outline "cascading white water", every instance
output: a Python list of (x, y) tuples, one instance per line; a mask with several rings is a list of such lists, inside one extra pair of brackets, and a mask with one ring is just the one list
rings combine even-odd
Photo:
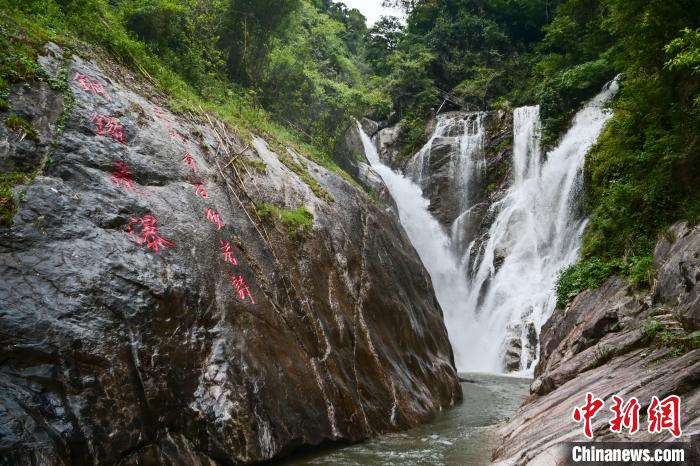
[[(453, 234), (452, 240), (428, 210), (429, 204), (418, 185), (381, 163), (375, 146), (360, 128), (366, 154), (372, 166), (383, 179), (398, 207), (401, 221), (432, 278), (437, 297), (442, 307), (459, 371), (504, 371), (504, 352), (507, 339), (519, 339), (521, 351), (519, 369), (529, 372), (534, 366), (536, 352), (531, 343), (533, 331), (536, 336), (555, 306), (554, 287), (559, 270), (576, 261), (585, 220), (576, 215), (577, 198), (580, 191), (584, 157), (612, 114), (602, 106), (617, 92), (617, 82), (613, 81), (574, 117), (572, 126), (555, 149), (543, 160), (539, 146), (539, 107), (516, 108), (514, 115), (513, 183), (503, 198), (491, 207), (495, 215), (486, 244), (482, 245), (471, 273), (466, 272), (470, 262), (457, 256), (451, 242), (462, 240)], [(426, 158), (435, 139), (445, 135), (453, 123), (444, 118), (439, 121), (434, 135), (424, 149), (415, 156), (409, 171), (418, 182), (422, 182)], [(461, 166), (476, 167), (483, 151), (460, 145)], [(468, 194), (472, 179), (469, 170), (454, 170), (455, 179)], [(463, 139), (478, 140), (479, 132), (466, 128)], [(472, 207), (467, 200), (462, 214), (455, 222), (468, 220), (468, 213)], [(473, 241), (466, 250), (468, 255), (474, 245)]]
[[(617, 92), (617, 81), (613, 81), (575, 116), (571, 127), (557, 147), (542, 160), (539, 144), (539, 107), (526, 107), (517, 109), (514, 114), (513, 184), (501, 201), (493, 206), (498, 213), (489, 231), (489, 238), (480, 256), (474, 277), (469, 287), (469, 297), (464, 310), (473, 315), (466, 321), (478, 320), (486, 333), (492, 337), (488, 346), (472, 347), (473, 351), (479, 350), (479, 366), (486, 364), (492, 370), (502, 370), (504, 346), (507, 338), (519, 338), (522, 348), (520, 370), (533, 369), (537, 353), (528, 340), (529, 326), (538, 334), (542, 326), (555, 307), (556, 301), (554, 290), (558, 274), (565, 267), (576, 261), (580, 246), (580, 237), (587, 221), (576, 214), (582, 186), (582, 170), (586, 153), (595, 142), (612, 113), (602, 106)], [(499, 268), (494, 264), (498, 256), (503, 260)]]
[(423, 147), (410, 161), (406, 169), (406, 174), (424, 189), (430, 180), (429, 176), (424, 176), (425, 172), (430, 174), (430, 167), (433, 144), (439, 139), (445, 144), (451, 146), (447, 170), (448, 182), (462, 212), (468, 209), (473, 202), (472, 183), (482, 175), (485, 164), (483, 147), (485, 134), (483, 122), (484, 112), (476, 112), (469, 114), (444, 114), (438, 116), (435, 130), (428, 141)]
[(450, 239), (441, 225), (428, 210), (429, 201), (423, 197), (422, 189), (410, 179), (394, 171), (381, 162), (375, 145), (358, 124), (366, 155), (373, 169), (380, 175), (397, 205), (401, 222), (409, 238), (422, 260), (431, 277), (436, 295), (445, 315), (446, 326), (449, 332), (453, 332), (450, 339), (454, 342), (466, 338), (478, 339), (485, 337), (474, 327), (462, 327), (457, 324), (465, 313), (463, 307), (468, 298), (467, 283), (461, 271), (458, 259), (452, 251)]
[[(440, 218), (443, 222), (447, 220), (452, 222), (450, 230), (451, 246), (455, 254), (463, 255), (465, 249), (473, 238), (474, 230), (473, 226), (478, 225), (478, 212), (473, 212), (478, 209), (480, 184), (484, 178), (486, 162), (484, 149), (485, 133), (484, 117), (486, 112), (458, 113), (452, 112), (438, 116), (435, 129), (429, 140), (409, 161), (405, 171), (406, 175), (419, 185), (424, 192), (430, 188), (436, 176), (442, 179), (446, 191), (440, 194), (443, 203), (457, 209), (456, 216), (448, 218)], [(436, 150), (440, 155), (435, 155)]]

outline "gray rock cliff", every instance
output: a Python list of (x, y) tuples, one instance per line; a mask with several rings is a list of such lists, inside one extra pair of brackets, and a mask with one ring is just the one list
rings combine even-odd
[[(379, 433), (407, 428), (428, 420), (461, 398), (442, 315), (426, 272), (395, 218), (373, 204), (364, 192), (338, 176), (289, 149), (273, 149), (262, 139), (254, 138), (249, 148), (228, 128), (215, 118), (173, 113), (158, 106), (157, 94), (137, 77), (115, 65), (65, 57), (56, 49), (41, 61), (55, 77), (67, 70), (74, 106), (65, 108), (63, 95), (39, 83), (16, 85), (10, 97), (10, 111), (22, 116), (38, 130), (38, 141), (28, 140), (0, 125), (0, 167), (36, 172), (33, 181), (15, 188), (18, 203), (11, 227), (0, 229), (0, 459), (0, 465), (225, 465), (251, 463), (276, 457), (302, 445), (315, 445), (327, 440), (357, 441)], [(308, 228), (262, 213), (266, 204), (281, 209), (305, 208), (314, 218)], [(90, 81), (72, 80), (77, 72)]]

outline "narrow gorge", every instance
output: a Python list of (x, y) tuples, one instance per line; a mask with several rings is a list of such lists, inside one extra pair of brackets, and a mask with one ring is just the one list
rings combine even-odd
[(584, 463), (616, 466), (643, 461), (690, 466), (700, 462), (700, 1), (551, 0), (0, 0), (0, 466), (225, 466), (263, 464), (283, 466), (553, 466)]

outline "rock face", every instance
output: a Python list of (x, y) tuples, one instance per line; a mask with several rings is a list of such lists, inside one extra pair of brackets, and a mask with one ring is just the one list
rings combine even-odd
[[(351, 125), (346, 131), (343, 136), (334, 149), (333, 160), (354, 179), (367, 189), (377, 193), (384, 193), (385, 188), (380, 176), (372, 169), (370, 163), (367, 159), (360, 132), (360, 128), (356, 125)], [(378, 131), (378, 123), (372, 121), (364, 118), (361, 123), (363, 130), (370, 136), (374, 134)]]
[[(700, 352), (698, 338), (698, 257), (700, 253), (700, 229), (682, 222), (673, 226), (668, 238), (661, 241), (657, 247), (654, 260), (658, 272), (655, 291), (637, 293), (622, 278), (612, 278), (599, 288), (583, 292), (565, 309), (558, 309), (541, 330), (540, 360), (535, 372), (536, 378), (531, 387), (532, 394), (514, 418), (500, 430), (501, 445), (494, 454), (494, 462), (506, 464), (560, 464), (568, 453), (560, 444), (569, 441), (583, 441), (581, 426), (570, 419), (574, 408), (583, 405), (586, 391), (606, 401), (605, 413), (593, 419), (595, 441), (633, 440), (642, 442), (673, 441), (671, 433), (651, 434), (646, 431), (644, 416), (653, 395), (662, 399), (674, 393), (682, 398), (682, 439), (700, 447)], [(626, 400), (633, 396), (639, 399), (642, 428), (634, 435), (612, 433), (609, 429), (611, 395), (620, 395)]]
[(377, 133), (376, 142), (382, 162), (403, 171), (421, 186), (425, 197), (430, 201), (430, 211), (441, 224), (452, 233), (453, 242), (458, 249), (464, 252), (472, 241), (476, 240), (472, 253), (476, 257), (494, 218), (494, 213), (490, 208), (493, 203), (500, 199), (508, 186), (512, 161), (513, 123), (512, 112), (489, 111), (485, 112), (450, 112), (441, 114), (429, 123), (426, 131), (432, 134), (425, 146), (410, 159), (403, 162), (395, 160), (399, 152), (398, 137), (400, 129), (398, 125), (381, 129)]
[[(289, 150), (272, 150), (263, 139), (254, 139), (249, 149), (221, 122), (170, 113), (142, 96), (156, 94), (123, 69), (67, 57), (53, 56), (41, 60), (54, 76), (67, 66), (70, 89), (76, 104), (63, 115), (63, 96), (41, 85), (14, 88), (9, 105), (37, 128), (38, 143), (6, 132), (8, 143), (0, 150), (0, 164), (4, 169), (26, 162), (38, 171), (33, 183), (17, 188), (19, 203), (11, 228), (0, 230), (0, 408), (0, 463), (14, 465), (204, 465), (253, 463), (278, 456), (300, 445), (332, 440), (356, 441), (379, 433), (406, 428), (427, 420), (462, 397), (442, 316), (426, 272), (395, 218), (373, 204), (366, 194), (333, 173)], [(305, 229), (292, 220), (261, 215), (263, 202), (287, 209), (306, 208), (313, 216), (313, 225)]]
[(406, 172), (421, 185), (425, 196), (430, 202), (430, 210), (438, 221), (450, 229), (460, 217), (467, 215), (469, 219), (460, 222), (460, 227), (471, 231), (465, 235), (464, 241), (470, 241), (475, 233), (483, 229), (482, 221), (492, 201), (491, 194), (506, 187), (512, 154), (512, 112), (491, 111), (487, 112), (453, 112), (439, 115), (433, 134), (428, 143), (406, 164)]
[(669, 303), (673, 308), (673, 314), (688, 328), (700, 328), (700, 287), (698, 283), (700, 279), (700, 237), (697, 233), (697, 227), (690, 228), (686, 222), (682, 222), (673, 226), (669, 231), (667, 237), (656, 247), (654, 264), (659, 273), (655, 299), (659, 301)]
[(380, 158), (383, 163), (388, 166), (395, 166), (395, 161), (399, 152), (398, 141), (400, 130), (400, 125), (396, 123), (396, 125), (381, 129), (377, 134), (377, 145)]

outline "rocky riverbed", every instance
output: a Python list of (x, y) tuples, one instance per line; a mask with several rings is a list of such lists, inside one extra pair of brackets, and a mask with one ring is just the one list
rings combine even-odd
[(390, 434), (352, 446), (331, 446), (325, 449), (294, 455), (278, 464), (284, 466), (328, 465), (359, 466), (450, 465), (482, 466), (490, 463), (492, 451), (498, 440), (495, 430), (497, 424), (513, 416), (527, 394), (530, 379), (476, 373), (472, 374), (461, 374), (464, 399), (461, 404), (441, 414), (432, 422), (404, 432)]
[(612, 278), (599, 288), (583, 292), (565, 309), (557, 309), (542, 330), (540, 360), (535, 372), (536, 378), (531, 387), (531, 395), (512, 420), (500, 430), (500, 444), (493, 459), (504, 464), (557, 464), (565, 459), (566, 451), (561, 448), (563, 442), (585, 440), (580, 425), (571, 421), (574, 408), (584, 404), (586, 391), (609, 403), (614, 394), (627, 400), (635, 396), (641, 405), (641, 430), (633, 435), (612, 433), (609, 428), (610, 411), (593, 419), (593, 432), (595, 441), (629, 441), (654, 442), (675, 441), (668, 431), (653, 434), (648, 432), (645, 415), (652, 396), (663, 399), (669, 395), (681, 396), (682, 441), (689, 442), (700, 451), (700, 350), (697, 342), (700, 323), (700, 228), (679, 221), (656, 246), (654, 262), (657, 273), (654, 289), (650, 291), (636, 291), (624, 278)]

